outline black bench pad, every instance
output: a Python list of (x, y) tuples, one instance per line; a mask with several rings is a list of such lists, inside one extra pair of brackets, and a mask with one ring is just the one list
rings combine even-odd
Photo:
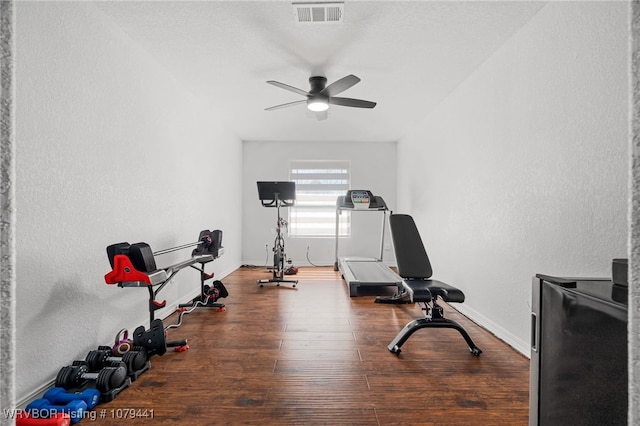
[(430, 302), (432, 298), (439, 296), (446, 302), (464, 303), (465, 297), (464, 293), (459, 289), (440, 281), (436, 280), (405, 279), (403, 282), (403, 286), (407, 287), (407, 290), (413, 293), (413, 302)]

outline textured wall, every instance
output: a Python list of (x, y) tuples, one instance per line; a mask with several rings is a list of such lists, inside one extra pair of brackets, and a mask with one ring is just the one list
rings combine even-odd
[[(25, 2), (16, 5), (17, 31), (17, 104), (16, 108), (17, 220), (16, 247), (17, 270), (17, 393), (18, 401), (53, 378), (60, 367), (85, 356), (88, 350), (99, 344), (109, 343), (120, 328), (132, 329), (148, 322), (148, 294), (146, 289), (124, 289), (105, 285), (103, 275), (110, 270), (104, 247), (115, 242), (148, 242), (154, 251), (195, 241), (202, 229), (223, 229), (226, 254), (206, 268), (220, 277), (240, 265), (240, 218), (227, 212), (241, 210), (241, 142), (228, 134), (207, 107), (209, 101), (197, 98), (96, 8), (91, 2)], [(158, 299), (166, 299), (169, 308), (156, 312), (156, 317), (165, 315), (199, 289), (199, 275), (188, 267), (160, 292)], [(163, 267), (190, 256), (189, 250), (161, 256), (156, 262)]]
[[(243, 262), (262, 265), (266, 260), (265, 243), (272, 249), (275, 236), (276, 211), (262, 207), (258, 199), (256, 181), (261, 180), (289, 180), (289, 160), (315, 159), (320, 160), (351, 160), (351, 189), (369, 189), (376, 195), (382, 196), (390, 209), (394, 210), (396, 203), (396, 142), (372, 143), (254, 142), (244, 142), (243, 162), (244, 166), (243, 179), (243, 233), (242, 256)], [(382, 215), (377, 213), (354, 213), (352, 221), (352, 238), (340, 239), (339, 256), (378, 257), (380, 252), (380, 234)], [(306, 265), (306, 247), (309, 246), (309, 258), (313, 264), (332, 265), (335, 258), (335, 238), (331, 238), (288, 238), (285, 244), (288, 257), (292, 259), (295, 265)], [(389, 245), (389, 250), (384, 252), (384, 260), (393, 263), (394, 257)], [(391, 241), (387, 230), (387, 243)]]
[(550, 2), (435, 109), (399, 146), (399, 210), (413, 212), (434, 265), (434, 276), (463, 288), (468, 298), (460, 308), (525, 354), (529, 353), (531, 277), (537, 273), (555, 275), (610, 276), (611, 259), (627, 255), (628, 113), (628, 5), (622, 2)]
[[(15, 101), (14, 55), (15, 51), (15, 40), (14, 36), (15, 18), (12, 1), (1, 1), (0, 6), (0, 205), (1, 209), (0, 230), (0, 408), (13, 407), (15, 403), (15, 260), (14, 248), (15, 244)], [(14, 423), (11, 419), (0, 418), (0, 423)]]
[[(640, 5), (635, 0), (632, 5), (633, 11), (633, 47), (634, 57), (632, 79), (633, 77), (633, 152), (632, 185), (633, 203), (630, 207), (631, 231), (630, 243), (632, 262), (631, 278), (632, 286), (630, 341), (630, 351), (632, 355), (630, 362), (631, 377), (630, 384), (631, 395), (630, 416), (630, 424), (635, 424), (640, 416), (639, 382), (633, 378), (640, 376), (640, 371), (637, 352), (639, 330), (638, 332), (638, 314), (640, 307), (640, 288), (638, 264), (638, 249), (640, 237), (637, 230), (640, 229), (640, 222), (637, 214), (639, 206), (638, 186), (640, 186), (640, 153), (640, 143), (638, 137), (640, 133), (640, 119), (639, 115), (640, 107), (640, 85), (638, 81), (640, 53)], [(10, 359), (3, 354), (0, 363), (0, 376), (2, 387), (0, 394), (3, 409), (13, 396)], [(8, 12), (8, 8), (12, 4), (7, 1), (0, 2), (3, 24), (1, 37), (4, 44), (8, 39), (7, 26), (7, 19), (11, 16)], [(11, 309), (2, 311), (2, 349), (6, 348), (12, 342), (5, 340), (5, 332), (10, 332), (10, 325), (4, 315), (11, 315)], [(6, 149), (12, 149), (9, 141), (3, 132), (1, 141), (3, 152), (3, 173), (7, 170), (7, 161), (11, 156), (5, 156)], [(6, 80), (3, 76), (2, 85), (2, 96), (3, 106), (8, 105), (7, 88), (11, 87), (11, 80)], [(405, 180), (410, 176), (401, 176), (404, 183), (399, 186), (401, 192), (407, 194), (406, 200), (410, 200), (409, 195), (416, 195), (415, 188), (411, 191), (405, 191), (411, 184)], [(401, 164), (407, 164), (406, 157), (408, 150), (406, 144), (399, 146)], [(8, 182), (3, 174), (2, 189), (3, 197), (7, 195), (6, 190)], [(3, 278), (3, 286), (7, 263), (3, 254), (2, 264)], [(6, 218), (5, 213), (7, 200), (3, 198), (3, 222)], [(3, 112), (4, 125), (11, 125), (11, 120), (7, 120)], [(2, 62), (10, 59), (3, 50)], [(3, 310), (6, 306), (5, 293), (3, 293)], [(419, 197), (415, 202), (419, 206), (423, 202)], [(404, 207), (408, 208), (413, 204), (407, 202)], [(96, 260), (99, 256), (103, 262), (102, 255), (96, 255)], [(50, 343), (55, 339), (51, 339), (46, 343)], [(105, 268), (99, 268), (101, 273)], [(105, 219), (105, 215), (98, 218)], [(4, 225), (11, 225), (4, 221)]]
[(631, 266), (630, 271), (629, 339), (629, 412), (628, 425), (634, 425), (640, 423), (640, 1), (635, 0), (631, 4), (631, 83), (631, 103), (632, 107), (631, 122), (632, 137), (631, 146), (631, 198), (629, 211), (630, 227), (630, 237), (629, 242)]

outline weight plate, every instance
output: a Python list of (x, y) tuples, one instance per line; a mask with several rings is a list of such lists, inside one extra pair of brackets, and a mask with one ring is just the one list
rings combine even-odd
[(73, 373), (74, 367), (72, 366), (66, 366), (61, 368), (58, 373), (55, 380), (55, 387), (60, 387), (66, 389), (70, 388), (72, 385), (71, 378), (73, 377)]

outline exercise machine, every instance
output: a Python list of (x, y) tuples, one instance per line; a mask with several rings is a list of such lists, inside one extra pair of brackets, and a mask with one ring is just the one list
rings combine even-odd
[(444, 317), (444, 311), (437, 299), (441, 299), (445, 302), (463, 303), (465, 299), (464, 293), (459, 289), (453, 286), (437, 280), (431, 279), (433, 272), (430, 261), (413, 218), (405, 214), (392, 214), (389, 218), (390, 227), (398, 268), (398, 272), (402, 278), (396, 294), (390, 297), (378, 297), (375, 302), (396, 304), (411, 303), (418, 303), (422, 305), (426, 317), (413, 320), (406, 325), (388, 345), (389, 351), (395, 354), (399, 354), (402, 346), (412, 334), (423, 328), (448, 328), (457, 330), (465, 340), (471, 353), (477, 357), (482, 353), (462, 326), (456, 322)]
[[(120, 287), (147, 287), (149, 294), (149, 310), (150, 326), (155, 324), (155, 311), (166, 307), (166, 301), (160, 301), (156, 300), (157, 295), (171, 280), (178, 272), (188, 267), (194, 268), (200, 272), (200, 295), (187, 304), (180, 304), (179, 308), (190, 307), (194, 309), (199, 306), (210, 307), (218, 309), (224, 308), (224, 304), (211, 302), (212, 292), (205, 285), (205, 281), (214, 276), (205, 272), (205, 265), (222, 255), (224, 251), (222, 244), (222, 231), (218, 230), (211, 231), (204, 230), (200, 232), (198, 241), (158, 251), (153, 252), (148, 244), (142, 242), (133, 244), (125, 242), (109, 245), (106, 250), (112, 270), (105, 275), (105, 283), (110, 284), (116, 284)], [(190, 258), (176, 264), (163, 268), (157, 268), (154, 256), (158, 256), (194, 246), (197, 247), (193, 250)], [(174, 347), (178, 351), (189, 349), (186, 339), (166, 343), (166, 347)], [(224, 297), (228, 294), (224, 289)], [(218, 291), (217, 296), (223, 296)]]
[(285, 250), (284, 237), (282, 231), (287, 225), (286, 221), (281, 217), (280, 208), (294, 206), (296, 197), (295, 190), (295, 182), (283, 181), (285, 182), (273, 182), (257, 181), (259, 199), (264, 207), (275, 207), (277, 212), (276, 233), (273, 250), (273, 263), (272, 278), (258, 280), (256, 283), (262, 287), (266, 283), (274, 283), (278, 286), (282, 283), (292, 283), (293, 288), (297, 286), (298, 280), (284, 279), (285, 271), (285, 265), (287, 261)]
[[(403, 279), (383, 263), (385, 227), (389, 210), (382, 197), (373, 195), (369, 190), (349, 190), (345, 196), (338, 196), (336, 204), (335, 251), (335, 257), (334, 270), (340, 272), (347, 285), (351, 297), (357, 296), (358, 288), (362, 286), (399, 286)], [(357, 212), (377, 212), (382, 213), (382, 222), (380, 242), (380, 253), (378, 258), (350, 257), (339, 257), (339, 231), (342, 212)]]

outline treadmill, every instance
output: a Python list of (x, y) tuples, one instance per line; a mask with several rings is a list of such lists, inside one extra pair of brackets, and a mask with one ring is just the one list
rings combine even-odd
[[(349, 190), (345, 196), (338, 196), (336, 204), (335, 252), (334, 270), (340, 272), (348, 287), (350, 297), (358, 296), (358, 287), (392, 286), (400, 287), (403, 279), (383, 263), (385, 225), (387, 217), (390, 213), (388, 208), (382, 197), (373, 195), (369, 190)], [(343, 211), (358, 212), (382, 212), (382, 221), (379, 258), (351, 257), (339, 257), (339, 230), (341, 214)]]

